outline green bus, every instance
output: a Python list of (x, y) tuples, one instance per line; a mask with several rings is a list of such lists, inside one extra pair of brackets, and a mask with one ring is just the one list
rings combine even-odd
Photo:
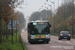
[(42, 21), (38, 20), (40, 21), (32, 21), (29, 23), (28, 24), (28, 32), (27, 30), (28, 34), (28, 41), (29, 43), (36, 42), (44, 42), (49, 43), (50, 39), (50, 28), (51, 26), (48, 21)]

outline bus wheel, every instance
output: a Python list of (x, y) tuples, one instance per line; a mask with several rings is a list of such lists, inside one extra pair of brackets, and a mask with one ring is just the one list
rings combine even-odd
[(45, 42), (48, 43), (49, 43), (49, 41)]
[(28, 43), (32, 44), (31, 43), (30, 40)]
[(29, 41), (28, 41), (31, 45), (33, 43)]
[(29, 41), (28, 39), (28, 43), (32, 43)]

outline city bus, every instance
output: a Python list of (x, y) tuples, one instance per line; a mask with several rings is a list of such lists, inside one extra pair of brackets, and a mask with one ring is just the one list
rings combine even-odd
[(27, 30), (28, 34), (28, 41), (29, 43), (38, 42), (44, 42), (49, 43), (50, 39), (50, 30), (51, 24), (49, 24), (49, 22), (45, 20), (46, 21), (42, 21), (38, 20), (40, 21), (32, 21), (29, 23), (28, 24), (28, 32)]

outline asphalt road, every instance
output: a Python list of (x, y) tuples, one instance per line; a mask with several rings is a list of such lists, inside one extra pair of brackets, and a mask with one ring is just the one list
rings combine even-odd
[(50, 44), (42, 43), (36, 43), (32, 44), (28, 43), (27, 36), (27, 32), (26, 31), (22, 31), (21, 36), (23, 40), (23, 42), (27, 45), (25, 46), (29, 49), (27, 50), (75, 50), (75, 39), (71, 39), (70, 41), (65, 39), (59, 40), (58, 41), (58, 37), (56, 36), (50, 36), (51, 40), (49, 43)]

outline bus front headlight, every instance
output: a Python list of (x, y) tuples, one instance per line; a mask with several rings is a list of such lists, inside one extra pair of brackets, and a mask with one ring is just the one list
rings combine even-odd
[(32, 35), (31, 38), (32, 39), (33, 39)]
[(46, 35), (46, 38), (50, 38), (50, 35)]
[(34, 39), (34, 37), (35, 36), (31, 35), (31, 39)]

